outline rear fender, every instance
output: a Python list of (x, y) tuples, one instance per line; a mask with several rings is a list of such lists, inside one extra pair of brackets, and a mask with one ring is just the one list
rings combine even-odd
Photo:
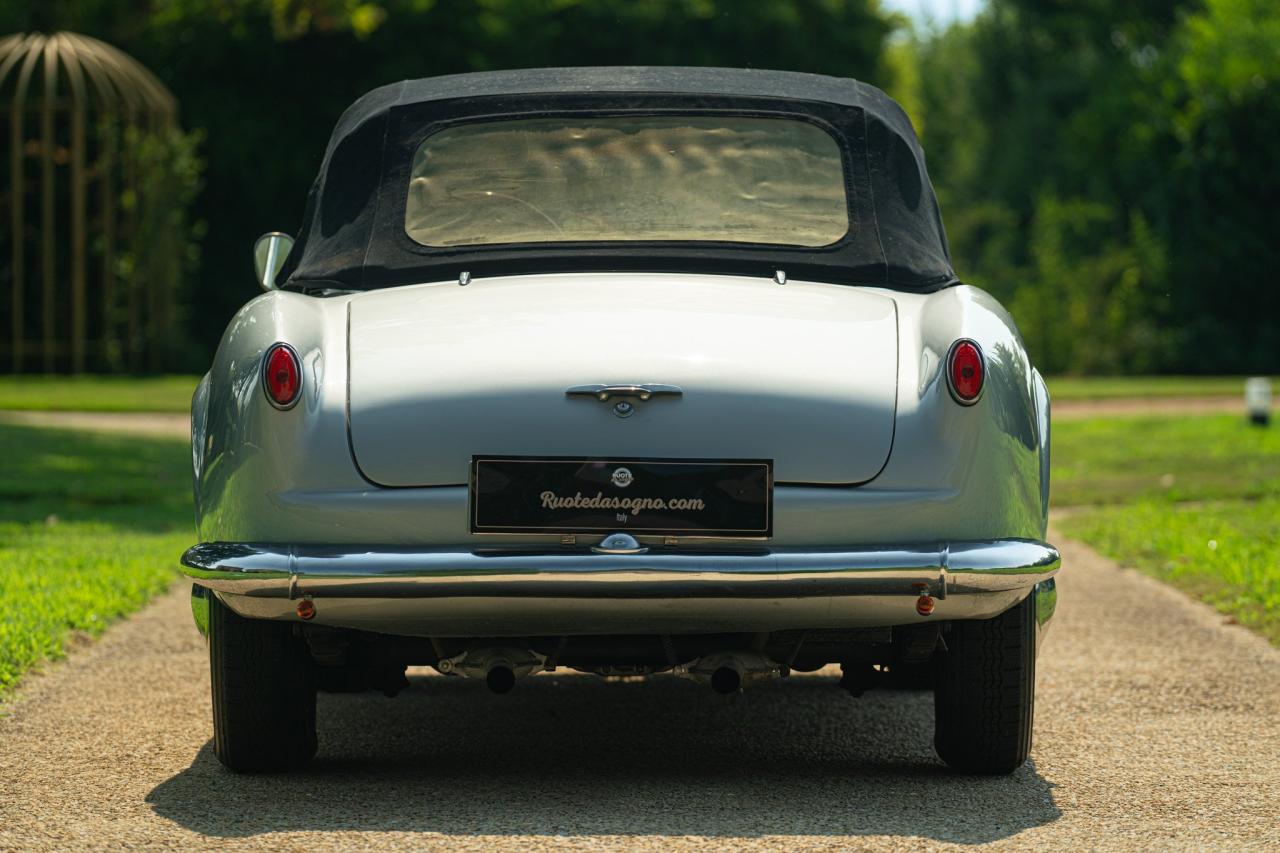
[[(274, 499), (281, 493), (301, 489), (327, 490), (367, 488), (352, 461), (346, 434), (346, 296), (322, 299), (284, 291), (271, 291), (253, 299), (235, 315), (224, 334), (208, 376), (201, 383), (193, 400), (193, 443), (197, 523), (201, 541), (250, 538), (264, 542), (290, 526), (291, 507)], [(299, 403), (285, 412), (270, 405), (262, 389), (261, 366), (264, 352), (275, 342), (287, 342), (297, 351), (302, 367), (302, 389)]]
[[(978, 288), (962, 285), (927, 295), (897, 294), (900, 329), (900, 364), (898, 406), (893, 450), (886, 468), (872, 487), (891, 489), (945, 489), (954, 494), (946, 511), (938, 514), (939, 537), (985, 536), (1043, 538), (1047, 524), (1048, 472), (1048, 394), (1037, 389), (1037, 377), (1012, 318), (994, 298)], [(972, 339), (982, 348), (986, 364), (986, 376), (981, 398), (972, 406), (958, 405), (947, 388), (945, 362), (948, 351), (958, 339)], [(1044, 406), (1036, 404), (1042, 394)]]

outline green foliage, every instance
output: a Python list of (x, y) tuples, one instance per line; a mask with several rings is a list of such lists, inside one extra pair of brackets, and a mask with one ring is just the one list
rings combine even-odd
[[(190, 296), (183, 287), (198, 266), (204, 223), (191, 222), (190, 207), (201, 187), (203, 163), (198, 151), (204, 137), (201, 131), (185, 133), (178, 129), (150, 132), (131, 126), (125, 132), (126, 167), (139, 176), (137, 187), (126, 190), (120, 202), (125, 216), (136, 216), (136, 226), (125, 249), (117, 259), (120, 286), (127, 295), (121, 304), (152, 302), (145, 325), (133, 331), (137, 340), (110, 341), (107, 359), (117, 371), (128, 366), (127, 353), (148, 349), (153, 363), (146, 365), (151, 371), (173, 366), (174, 359), (181, 357), (187, 324), (183, 304)], [(155, 293), (178, 288), (173, 301), (156, 299)], [(124, 329), (123, 316), (111, 325)]]
[(190, 292), (192, 339), (183, 350), (197, 359), (208, 355), (234, 311), (256, 294), (249, 249), (258, 235), (271, 230), (295, 231), (301, 221), (307, 192), (336, 119), (355, 98), (374, 87), (402, 79), (478, 70), (547, 66), (650, 64), (783, 68), (880, 80), (882, 46), (893, 25), (873, 0), (329, 0), (41, 0), (0, 0), (0, 32), (37, 28), (76, 30), (119, 46), (158, 74), (179, 100), (183, 125), (205, 132), (206, 183), (195, 204), (194, 219), (205, 222), (198, 287)]
[(1169, 313), (1163, 294), (1167, 268), (1164, 249), (1140, 212), (1133, 214), (1127, 231), (1117, 237), (1113, 211), (1103, 203), (1046, 194), (1038, 200), (1031, 224), (1027, 278), (1014, 286), (1009, 305), (1023, 333), (1045, 369), (1089, 374), (1148, 373), (1166, 366), (1177, 343), (1177, 332), (1166, 323)]
[(1188, 103), (1184, 112), (1187, 126), (1211, 120), (1214, 111), (1269, 100), (1265, 94), (1268, 88), (1280, 82), (1280, 16), (1271, 0), (1207, 0), (1203, 10), (1187, 19), (1183, 35), (1183, 51), (1178, 64), (1180, 74), (1195, 100)]
[[(883, 84), (904, 102), (923, 136), (959, 274), (1010, 304), (1042, 370), (1080, 374), (1120, 372), (1273, 373), (1280, 370), (1280, 289), (1272, 283), (1280, 261), (1271, 208), (1280, 187), (1280, 4), (1267, 0), (1072, 0), (991, 0), (975, 21), (915, 32), (868, 0), (378, 0), (0, 0), (0, 31), (68, 28), (104, 38), (128, 51), (158, 73), (180, 99), (184, 125), (206, 131), (207, 185), (196, 198), (194, 220), (206, 222), (198, 287), (189, 292), (195, 343), (211, 349), (232, 312), (254, 294), (248, 248), (262, 231), (295, 228), (334, 119), (359, 93), (394, 80), (474, 70), (565, 65), (667, 64), (772, 67), (857, 77)], [(186, 222), (171, 233), (191, 235)]]
[(379, 4), (362, 2), (358, 0), (272, 0), (272, 25), (277, 38), (283, 39), (300, 37), (310, 32), (330, 32), (348, 30), (358, 38), (366, 38), (376, 30), (387, 17), (387, 10)]
[[(47, 308), (54, 339), (45, 342), (49, 369), (67, 370), (75, 360), (64, 342), (73, 335), (65, 312), (87, 311), (88, 351), (79, 368), (112, 372), (173, 369), (172, 358), (185, 352), (181, 303), (187, 297), (197, 264), (202, 230), (189, 213), (200, 187), (203, 163), (198, 151), (204, 134), (165, 127), (169, 117), (147, 111), (155, 93), (133, 91), (114, 59), (94, 59), (91, 51), (57, 71), (52, 65), (15, 89), (15, 74), (8, 74), (6, 93), (14, 98), (15, 116), (26, 106), (25, 141), (5, 135), (0, 151), (7, 165), (12, 142), (16, 143), (15, 168), (21, 164), (21, 150), (51, 143), (53, 171), (47, 175), (52, 229), (45, 228), (33, 206), (44, 194), (32, 195), (34, 174), (28, 164), (25, 238), (33, 249), (42, 234), (55, 245), (55, 261), (47, 271), (55, 289), (46, 297), (59, 304)], [(0, 0), (0, 33), (8, 34), (7, 20), (17, 23), (14, 29), (49, 30), (126, 12), (127, 5), (109, 6), (97, 0), (27, 4)], [(88, 109), (80, 153), (86, 157), (83, 193), (74, 193), (75, 168), (66, 169), (75, 137), (72, 104), (78, 98)], [(87, 304), (66, 294), (78, 265), (87, 276)], [(46, 85), (54, 93), (47, 140), (37, 120)], [(83, 213), (88, 231), (87, 258), (74, 248), (74, 221)], [(26, 339), (38, 334), (29, 308), (14, 328), (26, 327)], [(19, 356), (13, 370), (34, 368), (33, 359)], [(35, 286), (29, 260), (24, 287)], [(12, 187), (6, 187), (4, 204), (9, 205)], [(85, 210), (74, 213), (78, 196)], [(37, 301), (33, 293), (25, 298), (28, 306)]]
[(80, 375), (62, 377), (28, 376), (0, 376), (0, 410), (73, 411), (102, 412), (166, 412), (185, 413), (190, 410), (191, 399), (199, 378), (194, 376), (159, 376), (142, 378), (134, 377)]
[(192, 540), (188, 448), (185, 442), (0, 425), (0, 454), (7, 462), (0, 470), (0, 696), (25, 672), (44, 660), (59, 657), (75, 633), (97, 634), (114, 620), (140, 607), (175, 580), (178, 555)]
[(897, 101), (911, 119), (918, 135), (923, 133), (923, 121), (925, 114), (922, 104), (920, 91), (922, 83), (917, 55), (919, 46), (914, 40), (898, 39), (887, 44), (882, 59), (886, 80), (885, 91)]
[(1280, 241), (1276, 240), (1274, 199), (1280, 198), (1280, 109), (1280, 5), (1266, 0), (1208, 0), (1202, 9), (1188, 17), (1174, 44), (1178, 86), (1168, 98), (1176, 157), (1169, 196), (1171, 258), (1184, 265), (1187, 288), (1177, 293), (1180, 314), (1187, 318), (1187, 346), (1219, 360), (1233, 357), (1242, 364), (1274, 365), (1280, 351), (1280, 291), (1274, 284), (1280, 261)]
[(1208, 2), (1046, 3), (1042, 0), (993, 0), (977, 19), (915, 40), (916, 76), (924, 136), (960, 276), (1007, 300), (1040, 367), (1053, 372), (1096, 373), (1172, 371), (1274, 372), (1280, 362), (1280, 297), (1271, 282), (1280, 258), (1280, 243), (1274, 239), (1272, 199), (1280, 196), (1280, 172), (1268, 165), (1280, 160), (1280, 7), (1263, 0), (1212, 0)]

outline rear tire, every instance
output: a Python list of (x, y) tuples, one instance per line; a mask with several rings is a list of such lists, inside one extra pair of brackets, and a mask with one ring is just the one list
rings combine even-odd
[(1035, 683), (1036, 627), (1033, 596), (1028, 597), (1015, 607), (992, 619), (955, 622), (945, 638), (947, 651), (939, 655), (936, 672), (935, 697), (935, 748), (940, 758), (957, 771), (984, 774), (1008, 774), (1020, 767), (1029, 756), (1032, 740)]
[(300, 767), (310, 760), (316, 751), (316, 690), (310, 657), (304, 641), (295, 634), (291, 623), (243, 618), (232, 611), (215, 596), (211, 594), (209, 612), (209, 642), (214, 730), (214, 753), (220, 762), (233, 771), (244, 773), (283, 771)]

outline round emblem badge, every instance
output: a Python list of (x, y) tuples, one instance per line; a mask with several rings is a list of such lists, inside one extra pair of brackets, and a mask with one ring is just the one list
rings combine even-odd
[(611, 480), (614, 485), (620, 488), (627, 488), (633, 481), (633, 476), (631, 471), (627, 468), (623, 467), (618, 467), (612, 474)]

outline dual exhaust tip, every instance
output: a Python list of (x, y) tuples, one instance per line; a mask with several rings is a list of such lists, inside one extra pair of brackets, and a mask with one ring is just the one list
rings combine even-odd
[(489, 669), (485, 675), (485, 682), (490, 691), (496, 694), (507, 694), (514, 688), (516, 681), (516, 674), (510, 666), (505, 664), (496, 664)]
[(545, 669), (546, 658), (530, 650), (513, 648), (494, 648), (467, 651), (453, 657), (440, 659), (434, 667), (443, 674), (454, 674), (469, 678), (483, 679), (487, 687), (495, 694), (507, 694), (513, 689), (518, 678)]
[(728, 651), (705, 656), (685, 665), (676, 666), (673, 671), (675, 675), (707, 684), (718, 694), (731, 695), (750, 685), (780, 677), (783, 672), (783, 667), (760, 652), (752, 651)]
[(711, 687), (717, 694), (728, 695), (736, 693), (742, 688), (742, 674), (738, 669), (728, 666), (721, 666), (712, 673), (708, 680)]
[[(502, 695), (511, 692), (519, 678), (548, 669), (545, 657), (529, 650), (498, 648), (469, 651), (453, 657), (440, 659), (435, 666), (439, 672), (483, 680), (491, 692)], [(709, 655), (672, 668), (673, 675), (707, 684), (719, 695), (733, 695), (751, 684), (779, 677), (782, 673), (782, 667), (761, 653), (750, 651), (735, 651)]]
[[(713, 671), (706, 679), (713, 691), (722, 695), (729, 695), (739, 692), (743, 686), (743, 675), (740, 670), (731, 666), (721, 666)], [(515, 686), (517, 679), (515, 671), (508, 665), (501, 663), (491, 666), (484, 676), (485, 683), (491, 692), (501, 695), (509, 693)]]

